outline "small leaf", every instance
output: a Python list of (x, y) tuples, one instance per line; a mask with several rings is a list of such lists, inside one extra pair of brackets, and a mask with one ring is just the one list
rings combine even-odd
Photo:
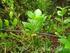
[(34, 13), (30, 11), (29, 11), (25, 14), (27, 14), (29, 18), (34, 18)]
[(25, 28), (29, 30), (31, 30), (32, 26), (31, 24), (26, 22), (22, 22)]
[(61, 18), (55, 18), (57, 21), (62, 22)]
[(3, 0), (4, 4), (6, 1), (7, 0)]
[(59, 16), (63, 16), (61, 11), (57, 11), (57, 13)]
[(6, 33), (1, 33), (0, 36), (0, 38), (4, 38), (4, 39), (8, 37), (8, 34)]
[(64, 20), (64, 24), (70, 23), (70, 18), (68, 18)]
[(13, 26), (15, 27), (16, 26), (18, 22), (17, 18), (14, 18), (13, 22), (12, 23)]
[(66, 8), (62, 8), (62, 15), (66, 15), (64, 14), (68, 11), (67, 10)]
[(2, 20), (0, 18), (0, 30), (2, 27)]
[(9, 15), (10, 17), (11, 20), (13, 16), (13, 11), (10, 11)]
[(13, 47), (11, 46), (16, 44), (13, 42), (8, 42), (10, 41), (6, 42), (1, 42), (0, 45), (2, 45), (8, 47)]
[(4, 23), (6, 27), (9, 27), (9, 21), (5, 19), (4, 21), (6, 21)]

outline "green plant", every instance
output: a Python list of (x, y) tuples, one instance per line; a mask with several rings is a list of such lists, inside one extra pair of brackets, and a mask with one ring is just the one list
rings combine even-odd
[[(63, 52), (67, 53), (66, 52), (70, 53), (70, 45), (69, 47), (70, 41), (70, 18), (69, 13), (70, 11), (68, 7), (67, 6), (65, 7), (58, 7), (57, 5), (57, 10), (53, 5), (52, 0), (20, 0), (22, 1), (18, 0), (1, 0), (1, 1), (5, 8), (4, 9), (0, 8), (0, 53), (9, 53), (7, 52), (12, 53), (52, 53), (51, 51), (51, 49), (53, 46), (58, 48), (53, 48), (54, 52), (53, 53), (55, 52), (56, 53), (65, 53)], [(24, 18), (23, 19), (27, 16), (25, 15), (29, 16), (27, 17), (27, 21), (25, 22), (20, 20), (20, 18)], [(5, 15), (7, 15), (6, 19), (5, 16)], [(32, 11), (27, 11), (30, 10)], [(55, 45), (57, 44), (58, 46)], [(3, 28), (3, 32), (2, 30)], [(46, 14), (43, 14), (44, 13)], [(52, 34), (49, 34), (50, 33)], [(58, 37), (60, 38), (57, 38)]]
[[(2, 2), (3, 2), (3, 4), (6, 4), (8, 6), (8, 9), (7, 10), (9, 11), (7, 12), (9, 16), (7, 17), (7, 19), (3, 19), (4, 21), (3, 20), (4, 24), (1, 25), (5, 25), (4, 28), (10, 28), (11, 27), (12, 29), (15, 28), (17, 25), (19, 23), (18, 16), (15, 15), (14, 0), (11, 0), (11, 1), (10, 0), (3, 0)], [(3, 26), (2, 27), (3, 27)]]
[(27, 31), (32, 34), (32, 33), (36, 33), (39, 32), (42, 27), (44, 22), (45, 22), (46, 16), (43, 14), (42, 13), (40, 9), (38, 9), (34, 11), (34, 14), (32, 11), (28, 11), (27, 13), (28, 17), (28, 22), (22, 22), (25, 28), (25, 30), (29, 30)]
[(70, 53), (70, 44), (69, 46), (70, 42), (70, 35), (67, 36), (69, 37), (64, 36), (60, 36), (59, 40), (60, 44), (59, 48), (58, 46), (56, 52), (57, 53), (66, 53), (66, 52)]
[(70, 49), (70, 44), (69, 46), (70, 42), (70, 37), (69, 39), (70, 36), (67, 37), (69, 38), (64, 37), (66, 36), (61, 36), (59, 40), (60, 42), (60, 43), (64, 44), (64, 48), (66, 48)]
[[(70, 17), (65, 17), (65, 15), (67, 13), (67, 8), (65, 7), (64, 8), (58, 7), (60, 10), (57, 11), (57, 18), (55, 18), (60, 23), (58, 24), (57, 28), (59, 28), (57, 29), (58, 32), (60, 33), (61, 31), (64, 34), (65, 30), (68, 28), (69, 28), (70, 25), (69, 23), (70, 23)], [(60, 29), (58, 30), (58, 29)]]

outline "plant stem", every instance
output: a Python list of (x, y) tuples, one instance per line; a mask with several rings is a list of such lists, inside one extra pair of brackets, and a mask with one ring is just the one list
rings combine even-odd
[(4, 52), (5, 53), (6, 53), (6, 47), (5, 45)]
[(63, 19), (63, 15), (62, 17), (62, 35), (64, 35), (64, 31), (63, 33), (64, 29)]

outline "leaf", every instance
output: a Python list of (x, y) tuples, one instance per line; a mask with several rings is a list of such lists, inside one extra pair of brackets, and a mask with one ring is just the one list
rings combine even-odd
[(4, 21), (6, 21), (4, 23), (6, 27), (9, 27), (9, 21), (5, 19)]
[(0, 30), (2, 27), (2, 20), (0, 18)]
[(68, 18), (64, 20), (64, 24), (70, 23), (70, 18)]
[(41, 16), (42, 14), (41, 10), (40, 9), (36, 9), (38, 10), (35, 10), (34, 14), (36, 15), (34, 16)]
[(13, 26), (15, 27), (17, 25), (18, 21), (17, 17), (16, 19), (15, 17), (12, 23)]
[(0, 38), (4, 38), (8, 37), (8, 34), (6, 33), (1, 33), (0, 36)]
[(70, 50), (70, 41), (64, 37), (60, 37), (62, 38), (58, 40), (65, 45), (64, 48), (69, 48)]
[(46, 17), (43, 13), (42, 16), (41, 16), (43, 20), (42, 21), (44, 22), (46, 20), (47, 16)]
[(57, 21), (62, 22), (61, 18), (55, 18)]
[(11, 47), (16, 44), (13, 42), (8, 42), (10, 41), (6, 42), (1, 42), (0, 45), (2, 45), (7, 47)]
[(25, 28), (29, 30), (31, 30), (32, 26), (31, 24), (26, 22), (22, 22)]
[(10, 11), (9, 15), (10, 17), (11, 20), (13, 16), (13, 11)]
[(62, 8), (62, 13), (61, 11), (62, 15), (66, 15), (64, 14), (68, 11), (67, 10), (66, 8)]
[(70, 53), (70, 49), (66, 48), (63, 48), (62, 51), (58, 52), (61, 53)]
[(58, 8), (61, 9), (57, 11), (57, 14), (60, 16), (66, 15), (64, 14), (68, 11), (67, 10), (66, 8)]
[(63, 16), (61, 11), (57, 11), (57, 13), (59, 16)]
[[(42, 14), (41, 10), (39, 9), (38, 9), (33, 12), (35, 13), (30, 12), (32, 11), (28, 12), (29, 17), (32, 17), (31, 18), (31, 19), (29, 18), (28, 21), (29, 22), (22, 22), (25, 28), (26, 28), (27, 30), (28, 28), (30, 33), (34, 33), (39, 32), (42, 26), (43, 26), (43, 22), (44, 22), (46, 18), (45, 14)], [(32, 19), (33, 14), (34, 14), (34, 17)], [(31, 14), (30, 15), (30, 13), (31, 13)]]
[(29, 18), (34, 18), (34, 16), (35, 16), (33, 12), (29, 11), (25, 14), (27, 14)]

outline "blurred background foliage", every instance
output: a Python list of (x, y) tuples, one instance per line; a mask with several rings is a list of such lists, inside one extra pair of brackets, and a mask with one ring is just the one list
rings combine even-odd
[[(69, 42), (70, 38), (69, 37), (70, 36), (70, 0), (0, 0), (0, 29), (4, 29), (5, 31), (2, 31), (0, 30), (0, 53), (3, 53), (4, 52), (4, 53), (44, 53), (44, 52), (47, 52), (50, 53), (53, 52), (52, 49), (54, 49), (54, 51), (56, 51), (56, 53), (57, 53), (58, 50), (60, 51), (63, 50), (63, 53), (64, 53), (64, 51), (65, 49), (70, 49), (70, 46), (69, 46), (70, 42)], [(34, 31), (36, 29), (39, 33), (45, 33), (45, 34), (35, 34), (36, 32)], [(58, 38), (60, 42), (60, 46), (58, 42)], [(36, 11), (36, 13), (35, 12), (36, 9), (38, 9), (38, 12)], [(24, 31), (25, 28), (27, 32)], [(26, 12), (29, 11), (28, 14)], [(47, 19), (45, 20), (45, 16)], [(41, 13), (41, 15), (39, 14), (38, 13)], [(43, 22), (45, 23), (42, 25)], [(53, 48), (57, 47), (56, 49)], [(24, 24), (25, 24), (25, 27), (24, 27)], [(41, 30), (38, 30), (40, 28)], [(28, 33), (28, 30), (29, 30), (29, 33)], [(29, 33), (32, 33), (29, 35)], [(58, 44), (59, 46), (57, 47)], [(37, 17), (37, 15), (39, 16)], [(40, 19), (38, 20), (38, 18)], [(37, 24), (39, 25), (37, 26)], [(25, 27), (27, 27), (27, 29)], [(13, 30), (15, 30), (14, 32)], [(26, 22), (24, 23), (24, 22)], [(36, 24), (34, 25), (34, 24)], [(29, 29), (27, 30), (27, 29)], [(33, 33), (33, 32), (35, 32)], [(47, 35), (47, 34), (49, 34)], [(66, 42), (68, 42), (66, 43)], [(64, 45), (66, 45), (64, 46)], [(36, 13), (37, 13), (37, 14)], [(35, 15), (36, 14), (36, 15)], [(28, 16), (27, 16), (28, 15)], [(44, 18), (44, 19), (43, 19)], [(36, 20), (37, 19), (37, 20)], [(37, 22), (36, 22), (37, 21)], [(41, 22), (42, 21), (42, 22)], [(25, 24), (26, 23), (26, 24)], [(41, 25), (41, 26), (40, 26)], [(41, 27), (41, 28), (40, 27)], [(22, 30), (23, 30), (23, 31)], [(69, 36), (68, 35), (69, 35)], [(56, 44), (55, 44), (56, 43)], [(52, 49), (51, 49), (52, 48)], [(60, 50), (59, 50), (60, 49)], [(64, 50), (63, 50), (64, 49)], [(69, 52), (70, 52), (70, 51)]]
[[(14, 0), (14, 10), (15, 10), (15, 13), (13, 13), (18, 15), (20, 14), (21, 17), (25, 16), (25, 13), (27, 10), (32, 10), (32, 11), (36, 9), (38, 9), (38, 8), (41, 9), (44, 13), (47, 13), (47, 14), (52, 14), (55, 10), (56, 9), (56, 6), (61, 6), (63, 7), (69, 5), (70, 2), (69, 0), (21, 0), (21, 1), (20, 0)], [(8, 7), (9, 5), (8, 2), (5, 2), (6, 0), (3, 1), (3, 0), (0, 0), (0, 5), (2, 5), (2, 6), (0, 6), (0, 8), (1, 10), (0, 11), (2, 11), (3, 10), (4, 14), (6, 14), (8, 12)], [(3, 8), (2, 10), (1, 8)], [(10, 1), (9, 1), (10, 2)], [(3, 9), (4, 9), (4, 10)], [(1, 12), (0, 12), (1, 13)]]

